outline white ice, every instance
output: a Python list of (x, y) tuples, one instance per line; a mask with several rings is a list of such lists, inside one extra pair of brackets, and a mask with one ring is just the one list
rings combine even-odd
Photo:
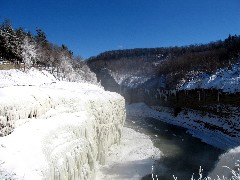
[(125, 119), (125, 99), (116, 93), (108, 92), (97, 86), (85, 83), (81, 83), (59, 82), (46, 72), (26, 73), (10, 69), (10, 73), (6, 71), (0, 72), (0, 83), (0, 121), (1, 127), (0, 132), (3, 137), (0, 137), (0, 179), (95, 179), (98, 164), (105, 164), (108, 153), (108, 149), (114, 144), (119, 144), (122, 133), (122, 129)]

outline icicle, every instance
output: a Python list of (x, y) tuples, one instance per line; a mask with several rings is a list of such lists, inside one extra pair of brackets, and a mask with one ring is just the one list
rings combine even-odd
[(176, 96), (176, 90), (170, 90), (170, 94)]
[(197, 91), (198, 95), (198, 99), (200, 102), (201, 98), (201, 92), (199, 91)]
[(217, 99), (219, 103), (220, 99), (220, 95), (222, 95), (222, 93), (218, 91), (218, 99)]
[(146, 92), (149, 96), (150, 92), (149, 90), (145, 88), (145, 94)]

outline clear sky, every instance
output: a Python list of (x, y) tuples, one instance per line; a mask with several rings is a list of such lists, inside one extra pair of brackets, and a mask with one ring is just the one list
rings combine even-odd
[(36, 26), (40, 28), (47, 34), (48, 40), (59, 45), (65, 44), (73, 51), (75, 55), (79, 55), (85, 58), (96, 55), (107, 50), (147, 47), (158, 47), (177, 46), (202, 43), (205, 43), (226, 38), (230, 34), (235, 34), (240, 35), (240, 0), (36, 0), (2, 0), (0, 3), (0, 23), (6, 18), (10, 19), (14, 28), (18, 27), (22, 27), (35, 33)]

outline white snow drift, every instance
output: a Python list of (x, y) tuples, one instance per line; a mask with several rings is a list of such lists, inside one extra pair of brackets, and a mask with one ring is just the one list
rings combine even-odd
[(98, 163), (104, 164), (107, 156), (109, 147), (113, 144), (119, 143), (125, 118), (125, 103), (123, 98), (116, 93), (106, 92), (100, 87), (93, 85), (81, 83), (58, 82), (55, 78), (46, 72), (24, 73), (12, 69), (11, 72), (2, 71), (0, 77), (0, 130), (1, 134), (0, 141), (0, 179), (95, 179)]

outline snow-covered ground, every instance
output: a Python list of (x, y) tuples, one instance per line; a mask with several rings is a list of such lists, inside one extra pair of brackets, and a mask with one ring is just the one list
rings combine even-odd
[(116, 93), (104, 91), (103, 88), (92, 84), (67, 82), (59, 81), (53, 76), (46, 71), (39, 71), (34, 68), (26, 72), (16, 70), (0, 71), (0, 128), (0, 174), (0, 179), (92, 179), (139, 179), (143, 176), (151, 173), (153, 162), (160, 157), (161, 153), (158, 149), (154, 147), (149, 137), (145, 135), (128, 128), (123, 127), (125, 116), (125, 103), (123, 97)]
[(191, 75), (191, 78), (188, 80), (183, 80), (179, 86), (179, 90), (187, 89), (185, 90), (187, 90), (199, 88), (208, 89), (212, 88), (217, 89), (223, 90), (225, 92), (235, 93), (236, 92), (240, 92), (240, 64), (238, 63), (237, 63), (228, 68), (219, 69), (215, 72), (216, 73), (210, 74), (203, 72), (198, 72), (194, 73), (194, 71)]
[(155, 160), (159, 159), (162, 154), (159, 149), (155, 148), (150, 138), (149, 137), (134, 130), (126, 127), (123, 127), (123, 136), (120, 145), (114, 145), (110, 148), (106, 165), (102, 166), (98, 174), (98, 179), (105, 180), (127, 180), (132, 179), (136, 180), (141, 179), (144, 175), (151, 174), (153, 165)]
[(8, 70), (1, 70), (0, 73), (0, 88), (4, 87), (13, 86), (25, 86), (23, 85), (32, 86), (39, 86), (45, 84), (49, 84), (55, 82), (57, 82), (57, 79), (51, 74), (44, 70), (43, 71), (39, 71), (36, 69), (32, 68), (26, 72), (14, 69)]

